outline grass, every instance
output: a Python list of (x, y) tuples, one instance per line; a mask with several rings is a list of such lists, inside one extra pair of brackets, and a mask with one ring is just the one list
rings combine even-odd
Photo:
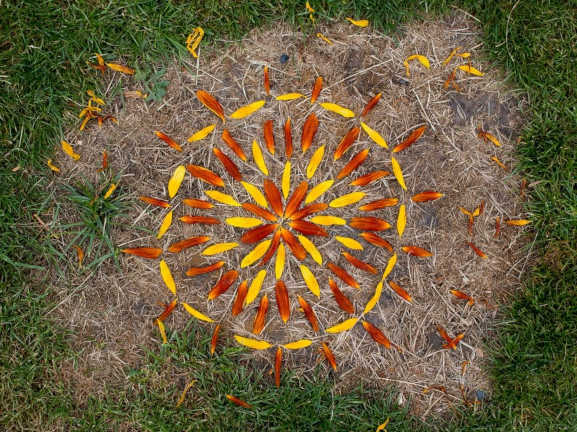
[[(189, 335), (172, 334), (174, 343), (159, 354), (152, 352), (142, 370), (132, 372), (132, 391), (122, 394), (112, 392), (79, 408), (59, 378), (60, 365), (74, 356), (66, 344), (66, 334), (45, 316), (50, 306), (50, 292), (40, 277), (50, 268), (51, 250), (49, 234), (40, 221), (51, 222), (54, 210), (47, 207), (53, 176), (45, 164), (84, 102), (87, 88), (98, 89), (97, 77), (83, 63), (95, 52), (107, 53), (113, 58), (123, 57), (131, 64), (148, 65), (185, 52), (182, 43), (189, 31), (200, 23), (206, 31), (206, 42), (241, 38), (251, 28), (282, 18), (296, 25), (309, 26), (302, 2), (291, 0), (243, 2), (225, 1), (171, 2), (43, 1), (11, 1), (4, 4), (0, 20), (0, 179), (3, 189), (0, 199), (0, 395), (0, 425), (5, 430), (39, 429), (100, 430), (129, 425), (138, 430), (197, 430), (191, 419), (202, 421), (197, 428), (219, 430), (235, 425), (296, 430), (361, 430), (375, 427), (390, 411), (394, 430), (417, 429), (406, 413), (398, 411), (388, 395), (360, 388), (353, 394), (333, 398), (330, 381), (291, 379), (292, 390), (276, 390), (263, 383), (263, 378), (235, 351), (211, 361), (194, 344), (204, 337), (192, 328)], [(493, 345), (491, 373), (496, 384), (492, 402), (478, 415), (457, 415), (451, 427), (456, 430), (573, 430), (577, 420), (577, 390), (575, 386), (577, 347), (577, 177), (577, 71), (573, 64), (577, 54), (577, 7), (566, 1), (519, 2), (511, 0), (420, 1), (411, 3), (395, 0), (385, 2), (327, 0), (311, 3), (319, 17), (349, 16), (368, 19), (378, 28), (389, 32), (405, 21), (421, 17), (423, 12), (443, 12), (455, 4), (479, 18), (485, 44), (494, 62), (507, 71), (510, 83), (526, 92), (531, 104), (519, 151), (519, 166), (531, 185), (528, 207), (537, 236), (536, 245), (543, 259), (526, 282), (524, 291), (505, 312), (506, 316)], [(174, 401), (181, 389), (163, 389), (158, 384), (164, 374), (193, 370), (191, 364), (214, 371), (218, 379), (208, 378), (196, 388), (199, 405), (186, 404), (181, 411), (174, 411)], [(231, 387), (250, 400), (249, 388), (262, 409), (252, 414), (233, 407), (221, 396)], [(334, 410), (330, 428), (325, 412)]]

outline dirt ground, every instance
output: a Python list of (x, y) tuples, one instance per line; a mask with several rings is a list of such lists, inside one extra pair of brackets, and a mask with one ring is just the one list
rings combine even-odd
[[(257, 338), (275, 345), (310, 338), (312, 346), (286, 354), (287, 366), (308, 375), (318, 365), (320, 342), (327, 342), (337, 358), (339, 389), (346, 390), (363, 378), (383, 386), (397, 386), (401, 403), (411, 403), (411, 410), (417, 414), (443, 413), (451, 404), (492, 392), (485, 368), (485, 343), (493, 337), (498, 305), (518, 289), (532, 251), (526, 229), (503, 225), (499, 237), (495, 239), (495, 220), (523, 219), (519, 177), (499, 167), (490, 157), (494, 156), (511, 169), (521, 124), (521, 100), (503, 83), (503, 74), (486, 61), (475, 22), (463, 14), (407, 27), (400, 39), (341, 23), (319, 29), (334, 45), (313, 36), (304, 36), (283, 25), (251, 33), (242, 43), (208, 53), (201, 51), (199, 59), (170, 65), (164, 79), (171, 81), (161, 103), (147, 103), (137, 98), (106, 98), (119, 84), (119, 74), (106, 74), (105, 113), (115, 115), (119, 124), (89, 125), (84, 132), (70, 131), (66, 137), (82, 158), (76, 163), (63, 154), (55, 161), (61, 168), (60, 182), (73, 182), (82, 178), (96, 183), (104, 149), (113, 173), (122, 173), (119, 190), (133, 197), (127, 222), (113, 228), (113, 239), (118, 248), (160, 247), (176, 281), (178, 297), (222, 324), (220, 344), (236, 344), (232, 335)], [(340, 334), (328, 334), (324, 330), (352, 317), (360, 317), (392, 254), (361, 239), (350, 225), (325, 227), (330, 237), (312, 239), (324, 258), (322, 267), (308, 256), (304, 261), (320, 283), (321, 295), (318, 299), (306, 287), (297, 260), (287, 249), (287, 262), (282, 279), (290, 292), (291, 316), (287, 324), (282, 323), (275, 301), (274, 257), (265, 267), (267, 275), (258, 299), (235, 318), (230, 314), (239, 281), (252, 281), (260, 268), (254, 265), (240, 270), (240, 280), (216, 300), (207, 301), (207, 293), (225, 271), (239, 268), (241, 260), (254, 246), (240, 243), (244, 230), (226, 225), (185, 225), (177, 219), (185, 214), (220, 218), (251, 215), (237, 207), (220, 205), (205, 211), (182, 205), (182, 198), (207, 198), (203, 191), (217, 189), (187, 174), (173, 203), (174, 223), (160, 241), (155, 234), (168, 210), (149, 206), (137, 199), (140, 195), (167, 199), (167, 182), (178, 165), (196, 164), (217, 172), (227, 183), (221, 190), (241, 202), (253, 202), (240, 183), (233, 180), (213, 154), (214, 146), (222, 150), (239, 166), (244, 180), (261, 188), (265, 177), (254, 163), (250, 145), (255, 138), (265, 155), (270, 177), (279, 188), (286, 159), (282, 126), (290, 116), (295, 150), (292, 160), (291, 191), (306, 178), (306, 168), (315, 149), (326, 144), (326, 153), (309, 186), (335, 178), (340, 170), (359, 150), (370, 149), (369, 157), (357, 171), (333, 185), (319, 201), (327, 203), (344, 194), (361, 190), (368, 195), (358, 204), (322, 212), (339, 217), (379, 216), (392, 224), (391, 229), (377, 233), (391, 242), (399, 258), (389, 278), (411, 294), (413, 303), (404, 301), (385, 284), (377, 306), (363, 318), (378, 327), (401, 350), (387, 349), (375, 343), (360, 324)], [(93, 275), (70, 275), (53, 283), (63, 288), (53, 315), (73, 331), (73, 346), (80, 354), (70, 380), (81, 402), (104, 385), (124, 383), (127, 369), (142, 362), (144, 348), (156, 350), (163, 341), (152, 321), (173, 298), (160, 277), (158, 261), (122, 254), (120, 273), (109, 259)], [(363, 106), (378, 92), (383, 98), (363, 121), (382, 135), (390, 148), (378, 147), (363, 131), (341, 160), (333, 161), (334, 150), (349, 129), (358, 125)], [(226, 114), (256, 100), (266, 100), (265, 108), (242, 120), (227, 119), (225, 125), (195, 97), (196, 90), (208, 90), (223, 106)], [(399, 205), (368, 213), (357, 210), (360, 204), (394, 196), (407, 208), (407, 227), (401, 239), (396, 232)], [(408, 149), (394, 155), (400, 163), (408, 190), (402, 190), (392, 173), (391, 150), (419, 126), (427, 126), (424, 135)], [(470, 54), (471, 65), (486, 74), (476, 77), (458, 69), (455, 79), (461, 91), (443, 86), (453, 67), (469, 64), (467, 59), (455, 57), (443, 68), (443, 60), (458, 46)], [(303, 156), (300, 143), (303, 122), (312, 111), (319, 117), (319, 129), (310, 149)], [(271, 303), (264, 331), (258, 337), (251, 333), (259, 298), (266, 293)], [(354, 316), (340, 310), (328, 288), (328, 277), (332, 277), (355, 306)], [(168, 245), (198, 234), (212, 237), (209, 243), (174, 254), (167, 252)], [(361, 285), (360, 291), (346, 286), (325, 267), (329, 260), (348, 270)], [(303, 296), (315, 309), (321, 330), (316, 334), (298, 309), (297, 294)], [(352, 179), (375, 170), (388, 170), (392, 174), (362, 188), (348, 186)], [(205, 265), (225, 259), (222, 270), (190, 279), (183, 274), (189, 267)], [(191, 316), (180, 306), (164, 321), (168, 330), (182, 329)], [(225, 126), (249, 156), (244, 163), (220, 139)], [(199, 255), (206, 246), (222, 242), (238, 242), (240, 246), (217, 257)], [(265, 148), (262, 123), (273, 119), (277, 153), (273, 157)], [(378, 269), (376, 276), (353, 267), (340, 255), (343, 249)], [(443, 327), (452, 337), (465, 333), (456, 350), (443, 349), (437, 326)], [(356, 116), (349, 120), (320, 107), (326, 101), (354, 110)], [(485, 201), (485, 210), (475, 220), (472, 237), (468, 232), (468, 220), (458, 207), (472, 211)], [(335, 240), (335, 236), (355, 237), (364, 245), (364, 251), (349, 251)], [(410, 197), (426, 190), (439, 191), (444, 197), (433, 202), (415, 203)], [(410, 244), (433, 252), (431, 258), (414, 258), (400, 249)], [(416, 53), (428, 57), (430, 69), (412, 60), (408, 78), (402, 61)], [(215, 131), (202, 141), (186, 143), (194, 132), (215, 123)], [(251, 353), (268, 369), (274, 362), (273, 349)], [(180, 154), (154, 135), (159, 129), (184, 147)], [(323, 76), (323, 89), (315, 105), (309, 102), (315, 77)], [(478, 126), (499, 138), (501, 148), (476, 136)], [(264, 65), (270, 70), (271, 98), (266, 95), (262, 86)], [(275, 101), (275, 97), (295, 91), (307, 96), (293, 101)], [(123, 76), (122, 91), (145, 90), (137, 83)], [(460, 290), (475, 298), (474, 306), (452, 295), (449, 290)], [(466, 243), (473, 242), (489, 257), (481, 259)], [(74, 222), (78, 216), (65, 207), (61, 217)], [(58, 239), (64, 249), (71, 239), (64, 234)], [(430, 386), (443, 386), (447, 393), (434, 389), (423, 394)], [(279, 60), (284, 53), (290, 57), (283, 65)], [(333, 369), (323, 361), (327, 374)], [(204, 323), (210, 332), (214, 324)]]

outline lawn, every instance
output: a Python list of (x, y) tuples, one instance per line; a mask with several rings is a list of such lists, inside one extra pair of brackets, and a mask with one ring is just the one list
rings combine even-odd
[[(229, 2), (198, 1), (191, 5), (179, 1), (165, 2), (47, 1), (3, 3), (0, 18), (0, 131), (2, 192), (0, 196), (0, 346), (0, 425), (3, 430), (44, 429), (89, 430), (199, 430), (239, 429), (246, 424), (280, 430), (373, 430), (390, 415), (390, 430), (431, 429), (397, 408), (390, 393), (376, 392), (366, 388), (333, 399), (330, 381), (292, 378), (291, 387), (273, 391), (234, 348), (215, 361), (197, 347), (208, 337), (195, 327), (182, 332), (170, 353), (149, 353), (145, 368), (130, 372), (133, 390), (89, 401), (86, 407), (75, 406), (72, 389), (65, 387), (60, 365), (75, 358), (67, 344), (67, 334), (50, 320), (50, 289), (43, 281), (58, 259), (50, 243), (50, 230), (43, 226), (43, 215), (47, 213), (52, 175), (46, 165), (66, 130), (73, 125), (87, 89), (98, 89), (96, 78), (83, 64), (94, 52), (107, 52), (137, 64), (159, 63), (174, 56), (187, 55), (182, 42), (193, 27), (203, 26), (207, 43), (241, 38), (250, 29), (281, 19), (309, 30), (304, 2), (291, 1)], [(326, 1), (310, 2), (322, 19), (349, 17), (368, 19), (375, 27), (387, 32), (397, 31), (401, 23), (461, 8), (475, 17), (483, 31), (485, 45), (495, 63), (507, 72), (510, 85), (527, 95), (530, 105), (518, 153), (518, 169), (529, 182), (527, 207), (536, 233), (535, 247), (541, 257), (525, 283), (523, 294), (504, 311), (498, 337), (492, 344), (491, 373), (495, 386), (492, 400), (474, 414), (460, 407), (447, 427), (456, 430), (573, 430), (577, 420), (577, 390), (573, 382), (577, 371), (577, 219), (577, 73), (573, 63), (577, 55), (577, 5), (570, 1), (414, 1)], [(174, 388), (163, 394), (146, 393), (146, 384), (185, 365), (203, 375), (195, 389), (204, 406), (176, 411), (173, 404)], [(259, 394), (259, 414), (248, 414), (212, 397), (230, 388)], [(158, 356), (171, 355), (170, 367)]]

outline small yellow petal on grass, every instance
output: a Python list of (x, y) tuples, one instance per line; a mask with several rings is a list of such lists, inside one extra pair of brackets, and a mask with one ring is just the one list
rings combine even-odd
[(252, 148), (253, 156), (258, 167), (264, 174), (268, 176), (268, 170), (264, 159), (263, 154), (256, 140), (253, 140)]
[(91, 97), (91, 101), (92, 101), (99, 105), (104, 106), (105, 104), (105, 103), (102, 99), (97, 97), (94, 92), (93, 90), (87, 90), (87, 94)]
[(80, 155), (74, 152), (74, 151), (71, 145), (65, 141), (61, 141), (61, 145), (64, 151), (71, 157), (76, 161), (79, 159), (80, 159)]
[(350, 18), (346, 18), (347, 20), (356, 26), (361, 27), (366, 27), (369, 25), (369, 21), (367, 20), (354, 20)]
[(363, 246), (357, 241), (351, 238), (338, 236), (334, 236), (335, 239), (346, 247), (355, 250), (363, 250)]
[(111, 69), (115, 71), (131, 75), (135, 74), (135, 70), (119, 64), (113, 63), (106, 63), (107, 66)]
[(117, 184), (112, 183), (104, 196), (104, 199), (107, 199), (113, 193), (117, 186), (115, 185)]
[(304, 97), (304, 95), (300, 93), (288, 93), (276, 97), (275, 99), (279, 101), (287, 101), (294, 100), (299, 98)]
[(317, 264), (322, 265), (323, 261), (322, 260), (322, 256), (312, 241), (307, 238), (307, 237), (300, 235), (298, 235), (298, 239), (307, 252), (310, 254), (313, 259)]
[(156, 320), (156, 322), (159, 328), (159, 331), (161, 335), (163, 340), (163, 344), (166, 344), (167, 342), (167, 338), (166, 334), (165, 327), (162, 321), (158, 320)]
[(327, 329), (326, 330), (327, 333), (341, 333), (341, 332), (349, 330), (354, 327), (358, 320), (358, 318), (350, 318), (342, 323), (334, 326)]
[(306, 174), (309, 179), (313, 177), (317, 169), (321, 162), (324, 155), (325, 148), (325, 144), (324, 146), (319, 147), (312, 156), (307, 167)]
[(186, 303), (182, 302), (182, 304), (187, 311), (188, 312), (194, 317), (200, 320), (207, 322), (214, 322), (214, 320), (203, 314), (197, 310), (193, 308)]
[(256, 203), (265, 208), (268, 208), (268, 202), (260, 190), (255, 186), (249, 183), (242, 181), (241, 182), (241, 183), (249, 195), (254, 199)]
[(328, 180), (319, 184), (312, 189), (310, 191), (307, 195), (305, 199), (305, 204), (308, 204), (316, 200), (321, 196), (334, 184), (334, 180)]
[(321, 33), (317, 33), (316, 36), (321, 39), (327, 43), (331, 45), (333, 45), (332, 41), (331, 41), (327, 38)]
[(160, 260), (160, 270), (161, 276), (168, 289), (175, 295), (176, 295), (176, 286), (173, 278), (169, 268), (167, 264), (164, 260)]
[(371, 128), (363, 122), (360, 122), (361, 126), (363, 129), (372, 140), (381, 147), (388, 148), (388, 146), (386, 142), (382, 136), (376, 131)]
[(389, 260), (387, 264), (386, 268), (384, 272), (381, 280), (384, 281), (386, 277), (390, 274), (396, 263), (397, 259), (397, 255), (395, 252), (392, 257)]
[(245, 267), (249, 266), (264, 256), (264, 255), (269, 248), (271, 244), (272, 240), (265, 240), (257, 245), (254, 249), (245, 256), (241, 263), (241, 268), (245, 268)]
[(416, 54), (410, 56), (405, 60), (403, 64), (405, 65), (406, 69), (407, 77), (411, 76), (410, 75), (409, 66), (409, 61), (416, 59), (424, 66), (428, 69), (430, 69), (430, 65), (428, 60), (425, 56)]
[(304, 265), (300, 265), (300, 269), (304, 280), (307, 286), (311, 292), (315, 295), (320, 298), (320, 288), (318, 282), (313, 274), (308, 267)]
[(196, 382), (196, 380), (194, 380), (187, 384), (187, 385), (183, 391), (176, 406), (177, 409), (184, 401), (188, 391)]
[(459, 65), (458, 68), (470, 74), (477, 76), (482, 76), (485, 74), (483, 73), (469, 65)]
[(252, 114), (260, 109), (265, 105), (265, 101), (261, 100), (242, 107), (237, 110), (230, 115), (230, 118), (237, 119), (241, 119), (246, 117)]
[(346, 220), (342, 218), (333, 216), (318, 216), (311, 218), (310, 221), (315, 224), (327, 226), (336, 225), (346, 225)]
[(395, 177), (400, 185), (404, 190), (408, 190), (405, 184), (403, 174), (400, 166), (397, 160), (393, 157), (391, 157), (391, 161), (393, 169), (393, 174), (394, 172)]
[(286, 251), (283, 243), (281, 243), (278, 247), (276, 254), (275, 269), (275, 276), (277, 280), (280, 279), (284, 270), (286, 254)]
[(168, 185), (168, 189), (169, 197), (172, 198), (176, 195), (184, 178), (186, 171), (185, 167), (181, 165), (175, 169), (173, 175), (169, 181)]
[(252, 282), (248, 290), (245, 302), (247, 306), (255, 300), (258, 295), (263, 284), (263, 282), (266, 276), (266, 270), (261, 270), (255, 277)]
[(223, 204), (237, 207), (241, 207), (241, 204), (236, 201), (231, 195), (225, 194), (218, 191), (205, 191), (205, 194), (214, 200)]
[(199, 57), (196, 51), (204, 35), (204, 31), (201, 27), (197, 27), (188, 37), (186, 46), (188, 50), (193, 56), (195, 58)]
[(313, 341), (309, 340), (303, 339), (301, 340), (283, 345), (282, 345), (284, 348), (293, 350), (305, 348), (311, 345)]
[(157, 237), (157, 239), (160, 239), (167, 231), (170, 227), (172, 223), (173, 216), (173, 212), (171, 209), (171, 211), (167, 213), (160, 227)]
[(307, 1), (305, 5), (306, 8), (308, 12), (315, 12), (315, 11), (310, 5), (308, 1)]
[(354, 112), (348, 109), (336, 104), (332, 103), (321, 103), (320, 106), (329, 111), (335, 112), (336, 113), (346, 118), (354, 118), (355, 116)]
[(265, 341), (262, 341), (254, 339), (246, 338), (236, 335), (235, 334), (235, 338), (238, 343), (244, 346), (255, 349), (260, 350), (266, 349), (271, 347), (272, 345)]
[(363, 192), (354, 192), (342, 196), (333, 200), (328, 205), (333, 208), (338, 208), (354, 204), (363, 199), (367, 195)]
[(400, 238), (401, 238), (406, 226), (406, 209), (405, 205), (401, 205), (399, 209), (399, 212), (397, 222), (397, 230)]
[(202, 253), (202, 255), (209, 256), (210, 256), (225, 252), (234, 248), (238, 247), (240, 245), (237, 243), (220, 243), (207, 247)]
[(48, 159), (47, 164), (52, 170), (56, 172), (60, 172), (60, 169), (54, 165), (53, 164), (51, 159)]
[(390, 418), (391, 417), (387, 417), (386, 421), (377, 427), (376, 432), (378, 432), (382, 431), (386, 432), (385, 429), (388, 424), (389, 424)]
[(281, 187), (284, 198), (287, 199), (290, 192), (290, 186), (291, 166), (291, 162), (290, 161), (286, 162), (285, 167), (283, 173)]
[(209, 126), (208, 126), (200, 130), (194, 134), (189, 138), (188, 137), (188, 142), (192, 142), (201, 140), (208, 136), (214, 129), (217, 126), (214, 124)]
[(377, 303), (380, 298), (382, 291), (383, 286), (383, 282), (381, 282), (377, 285), (374, 296), (370, 299), (365, 308), (363, 314), (366, 314), (370, 312), (374, 307)]
[(225, 220), (227, 224), (234, 227), (243, 228), (252, 228), (261, 225), (263, 222), (260, 220), (255, 218), (241, 217), (232, 217)]

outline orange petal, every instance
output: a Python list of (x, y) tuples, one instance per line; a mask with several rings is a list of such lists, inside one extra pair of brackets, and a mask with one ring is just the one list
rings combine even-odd
[(134, 255), (141, 257), (150, 259), (157, 258), (161, 255), (163, 249), (155, 248), (143, 247), (141, 248), (135, 248), (123, 249), (122, 252)]
[(393, 281), (389, 281), (390, 286), (398, 295), (404, 299), (409, 302), (412, 302), (412, 298), (407, 292), (394, 282)]
[(304, 154), (311, 145), (315, 136), (317, 132), (319, 123), (317, 117), (315, 113), (311, 113), (307, 118), (303, 126), (302, 134), (301, 139), (301, 146)]
[(468, 300), (468, 305), (470, 306), (474, 304), (474, 299), (470, 296), (460, 291), (456, 290), (450, 290), (451, 293), (457, 297), (461, 299)]
[(306, 300), (299, 295), (297, 296), (298, 300), (301, 307), (314, 332), (318, 332), (319, 330), (318, 321), (316, 317), (316, 315), (311, 307), (306, 301)]
[(265, 66), (264, 69), (264, 88), (266, 92), (267, 95), (270, 95), (270, 87), (269, 74), (268, 67)]
[(413, 202), (424, 202), (433, 201), (438, 199), (444, 195), (440, 193), (433, 191), (425, 191), (423, 192), (415, 195), (411, 198)]
[(480, 126), (478, 128), (478, 137), (483, 139), (484, 141), (488, 141), (492, 142), (496, 146), (500, 147), (501, 145), (498, 139), (493, 135), (489, 133), (482, 130)]
[(315, 203), (317, 204), (312, 204), (302, 208), (291, 215), (289, 219), (295, 220), (299, 220), (309, 216), (313, 214), (327, 209), (329, 204), (323, 203)]
[(279, 246), (280, 242), (281, 235), (281, 231), (277, 230), (274, 235), (272, 240), (271, 245), (263, 257), (259, 265), (263, 265), (270, 260), (277, 250)]
[(275, 288), (277, 305), (283, 322), (287, 322), (290, 316), (290, 303), (287, 289), (283, 281), (279, 280), (276, 284)]
[(341, 267), (333, 263), (327, 263), (327, 267), (339, 278), (348, 285), (359, 290), (360, 286), (356, 280), (345, 270)]
[(395, 147), (392, 152), (395, 153), (399, 152), (404, 150), (410, 146), (415, 142), (422, 136), (426, 129), (426, 126), (421, 126), (413, 131), (405, 141)]
[(354, 307), (352, 303), (342, 292), (338, 287), (338, 285), (329, 277), (329, 286), (334, 296), (337, 303), (341, 309), (350, 314), (354, 314)]
[(348, 262), (357, 268), (373, 274), (377, 274), (377, 269), (372, 266), (362, 261), (357, 258), (346, 252), (342, 252), (342, 254)]
[(218, 282), (214, 286), (209, 293), (208, 300), (212, 300), (218, 297), (227, 291), (238, 278), (239, 276), (239, 272), (235, 270), (230, 270), (222, 275)]
[(391, 343), (387, 337), (375, 326), (367, 321), (363, 321), (363, 326), (365, 329), (373, 339), (373, 340), (389, 349), (391, 348)]
[(266, 293), (261, 299), (254, 322), (253, 327), (253, 331), (252, 329), (253, 334), (260, 334), (264, 328), (265, 324), (266, 315), (269, 307), (269, 302)]
[(359, 207), (359, 210), (364, 211), (372, 211), (388, 207), (394, 206), (398, 204), (398, 199), (396, 198), (383, 198), (385, 199), (380, 199)]
[(277, 221), (277, 217), (272, 213), (271, 212), (256, 205), (251, 203), (243, 203), (242, 205), (243, 209), (244, 209), (266, 220), (271, 221)]
[(227, 394), (226, 396), (229, 400), (237, 405), (238, 405), (245, 408), (252, 408), (252, 406), (240, 399), (234, 396), (230, 395)]
[(508, 171), (508, 168), (495, 156), (491, 156), (491, 159), (497, 163), (499, 167), (506, 171)]
[(243, 310), (248, 291), (248, 285), (246, 279), (238, 286), (236, 297), (232, 307), (232, 316), (235, 316), (241, 313)]
[(294, 149), (292, 141), (291, 121), (289, 117), (284, 125), (285, 145), (285, 149), (287, 158), (290, 159), (292, 155)]
[(76, 250), (79, 264), (79, 267), (81, 267), (84, 259), (85, 254), (84, 253), (80, 246), (76, 245), (73, 245), (74, 249)]
[(301, 261), (305, 259), (307, 254), (306, 250), (304, 248), (296, 238), (291, 232), (281, 227), (280, 232), (281, 232), (281, 236), (284, 242), (291, 250), (291, 251), (296, 258)]
[(196, 95), (200, 102), (204, 105), (214, 113), (225, 123), (225, 119), (223, 107), (221, 105), (214, 97), (207, 92), (202, 90), (196, 91)]
[(187, 270), (186, 273), (187, 276), (191, 277), (212, 272), (222, 267), (225, 263), (224, 261), (220, 261), (218, 262), (207, 266), (201, 267), (193, 267)]
[(283, 206), (281, 194), (277, 187), (271, 180), (265, 178), (264, 183), (264, 192), (267, 199), (272, 209), (279, 217), (283, 217)]
[(311, 104), (315, 102), (319, 95), (322, 89), (322, 84), (323, 80), (320, 76), (316, 78), (315, 83), (313, 87), (311, 98)]
[(279, 346), (276, 353), (275, 358), (275, 384), (278, 389), (280, 386), (281, 375), (280, 374), (282, 362), (282, 350), (280, 346)]
[(451, 348), (456, 349), (456, 345), (453, 341), (453, 340), (442, 327), (438, 326), (437, 329), (442, 338), (446, 340), (447, 342), (446, 346)]
[(154, 320), (153, 324), (164, 321), (172, 312), (174, 309), (177, 303), (177, 299), (174, 299), (170, 304), (166, 306), (165, 310), (163, 311), (159, 317)]
[(183, 199), (182, 203), (193, 208), (205, 209), (209, 209), (214, 207), (214, 205), (207, 201), (198, 199)]
[(413, 246), (406, 246), (401, 249), (410, 255), (413, 255), (417, 257), (429, 257), (433, 255), (432, 253), (426, 250), (419, 247)]
[(158, 131), (153, 132), (162, 140), (171, 147), (177, 150), (177, 151), (182, 152), (182, 149), (180, 145), (179, 145), (172, 139), (162, 132)]
[(279, 224), (265, 224), (267, 225), (260, 226), (256, 228), (251, 229), (244, 234), (241, 238), (241, 241), (246, 244), (250, 244), (258, 242), (274, 232), (278, 228)]
[(224, 187), (225, 184), (222, 178), (212, 171), (208, 169), (195, 165), (187, 165), (186, 169), (188, 170), (191, 175), (212, 185), (219, 187)]
[(371, 232), (365, 232), (360, 234), (358, 234), (362, 237), (368, 242), (376, 246), (383, 247), (387, 249), (390, 253), (393, 253), (393, 249), (391, 244), (386, 240)]
[(495, 238), (499, 237), (500, 231), (500, 218), (498, 217), (496, 217), (495, 224), (495, 232), (494, 236)]
[(135, 74), (135, 70), (119, 64), (113, 63), (106, 63), (107, 66), (112, 70), (131, 75)]
[(218, 336), (221, 328), (220, 324), (217, 324), (213, 333), (211, 340), (211, 350), (210, 348), (211, 355), (214, 354), (216, 348)]
[(239, 182), (242, 181), (242, 176), (239, 169), (235, 163), (225, 154), (219, 149), (215, 147), (213, 151), (215, 155), (220, 161), (231, 176), (232, 177)]
[(349, 130), (345, 136), (341, 140), (334, 154), (334, 159), (335, 161), (341, 158), (346, 151), (353, 145), (358, 136), (360, 132), (360, 128), (358, 126)]
[(381, 178), (389, 175), (390, 173), (388, 171), (384, 171), (380, 170), (382, 171), (374, 171), (370, 173), (357, 178), (352, 182), (349, 184), (352, 186), (364, 186), (369, 184)]
[(337, 179), (341, 179), (349, 175), (353, 171), (359, 167), (365, 160), (368, 156), (370, 149), (365, 149), (354, 156), (337, 175)]
[(187, 215), (180, 218), (181, 221), (187, 224), (199, 224), (214, 225), (222, 223), (217, 219), (211, 217), (199, 216), (193, 216)]
[(141, 196), (139, 199), (151, 205), (157, 206), (160, 207), (167, 208), (171, 206), (168, 202), (154, 198)]
[(446, 80), (444, 84), (444, 88), (445, 90), (449, 88), (448, 87), (455, 78), (456, 74), (456, 69), (455, 67), (449, 76)]
[(474, 244), (470, 242), (466, 243), (471, 247), (476, 254), (482, 258), (485, 259), (487, 258), (487, 255), (484, 253), (476, 246)]
[(267, 148), (272, 155), (276, 154), (275, 153), (275, 147), (273, 127), (274, 127), (273, 122), (272, 120), (268, 120), (264, 123), (263, 128), (264, 139), (267, 147)]
[(391, 226), (390, 224), (382, 219), (374, 217), (352, 217), (349, 224), (352, 228), (369, 231), (381, 231), (389, 229)]
[(191, 237), (180, 242), (175, 243), (171, 245), (167, 250), (172, 253), (177, 253), (187, 248), (195, 246), (201, 244), (205, 243), (210, 240), (210, 237), (202, 236), (195, 237)]
[(329, 363), (333, 368), (336, 372), (337, 368), (336, 360), (332, 352), (329, 348), (326, 343), (322, 342), (322, 347), (325, 357)]
[(234, 151), (236, 155), (244, 161), (246, 162), (247, 161), (247, 157), (238, 143), (231, 135), (229, 131), (225, 128), (221, 136), (224, 142)]
[(322, 228), (316, 225), (306, 221), (302, 220), (294, 220), (289, 222), (289, 226), (299, 232), (305, 235), (310, 236), (316, 236), (329, 237), (328, 232)]
[(361, 117), (365, 117), (374, 107), (380, 99), (381, 97), (381, 93), (378, 93), (370, 100), (364, 108), (362, 112)]
[(103, 151), (103, 160), (102, 167), (96, 172), (101, 172), (105, 170), (108, 166), (108, 157), (106, 151)]
[(293, 192), (292, 196), (287, 203), (285, 208), (284, 217), (290, 217), (297, 211), (305, 197), (308, 190), (308, 184), (305, 180), (299, 184), (299, 185)]

